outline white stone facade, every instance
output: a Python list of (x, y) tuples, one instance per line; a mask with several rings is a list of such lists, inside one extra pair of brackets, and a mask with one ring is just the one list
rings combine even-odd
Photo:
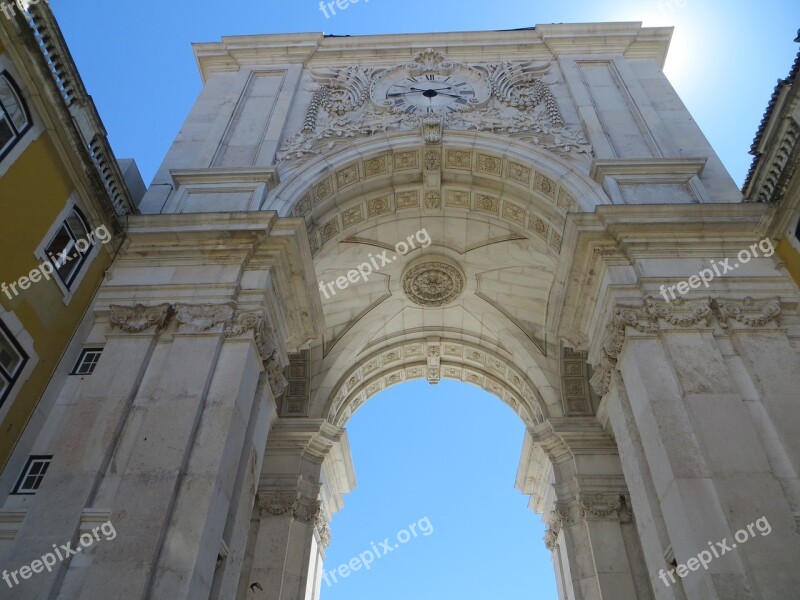
[[(781, 264), (763, 249), (735, 270), (672, 300), (661, 291), (757, 244), (767, 213), (761, 204), (747, 204), (661, 71), (672, 30), (631, 24), (545, 25), (526, 31), (335, 38), (309, 34), (237, 37), (195, 46), (204, 88), (129, 227), (126, 244), (97, 296), (87, 343), (104, 345), (96, 371), (65, 386), (44, 430), (35, 433), (34, 452), (54, 459), (36, 496), (8, 496), (0, 513), (2, 566), (15, 569), (75, 536), (91, 519), (110, 518), (119, 536), (16, 587), (14, 597), (317, 600), (330, 521), (355, 483), (345, 428), (351, 414), (379, 390), (407, 380), (453, 378), (481, 386), (512, 407), (528, 427), (516, 485), (544, 518), (562, 600), (786, 600), (800, 590), (800, 450), (798, 289)], [(666, 587), (658, 575), (761, 517), (768, 517), (771, 531)], [(348, 280), (348, 272), (381, 255), (367, 281)], [(345, 279), (323, 295), (320, 285)]]

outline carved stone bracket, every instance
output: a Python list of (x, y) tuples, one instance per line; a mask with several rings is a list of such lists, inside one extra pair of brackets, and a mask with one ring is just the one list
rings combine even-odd
[(669, 303), (646, 296), (641, 307), (627, 306), (620, 306), (616, 308), (602, 345), (603, 354), (596, 365), (590, 383), (594, 391), (601, 396), (608, 392), (617, 361), (626, 340), (627, 331), (629, 327), (643, 333), (657, 333), (669, 325), (682, 328), (701, 326), (709, 326), (714, 319), (722, 330), (730, 329), (733, 320), (745, 327), (752, 328), (764, 327), (769, 323), (778, 319), (781, 312), (780, 302), (778, 298), (756, 301), (749, 297), (742, 300), (722, 300), (709, 297), (699, 300), (687, 300), (680, 298)]
[(215, 331), (221, 332), (227, 322), (233, 317), (234, 312), (233, 303), (219, 304), (195, 305), (177, 303), (175, 306), (176, 318), (180, 325), (179, 331), (187, 333), (200, 333), (214, 330)]
[(283, 373), (283, 367), (280, 363), (277, 346), (272, 335), (272, 331), (267, 325), (265, 312), (261, 310), (237, 312), (224, 332), (226, 338), (239, 337), (253, 330), (256, 345), (268, 375), (271, 391), (276, 398), (281, 396), (289, 384)]
[(440, 338), (436, 337), (427, 338), (426, 355), (427, 366), (426, 375), (429, 384), (434, 385), (438, 384), (441, 378), (441, 347)]
[[(421, 124), (423, 138), (426, 145), (436, 145), (441, 143), (443, 122), (441, 117), (424, 117)], [(440, 168), (440, 160), (436, 167), (436, 169)], [(426, 162), (426, 169), (427, 165), (427, 159)]]
[(110, 322), (127, 333), (141, 333), (151, 328), (157, 333), (165, 327), (173, 312), (171, 304), (166, 303), (153, 306), (147, 306), (140, 304), (130, 306), (110, 305)]
[(326, 549), (331, 544), (331, 533), (328, 524), (328, 518), (327, 513), (324, 509), (320, 509), (315, 522), (315, 527), (320, 539), (320, 544), (323, 549)]
[(547, 517), (546, 522), (547, 528), (543, 539), (546, 546), (550, 551), (554, 551), (561, 529), (562, 523), (562, 519), (557, 511), (551, 511), (550, 515)]

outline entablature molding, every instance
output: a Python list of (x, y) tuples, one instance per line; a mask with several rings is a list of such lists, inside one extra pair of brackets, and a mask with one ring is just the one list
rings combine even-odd
[(404, 62), (412, 59), (414, 48), (421, 49), (428, 47), (445, 50), (454, 59), (465, 61), (495, 61), (523, 53), (527, 60), (553, 59), (563, 55), (615, 54), (637, 59), (651, 59), (663, 66), (672, 36), (672, 27), (644, 27), (638, 22), (569, 24), (548, 24), (511, 31), (444, 32), (440, 33), (330, 37), (320, 33), (225, 36), (218, 42), (193, 44), (194, 52), (204, 83), (212, 73), (237, 71), (244, 66), (284, 64), (299, 64), (321, 67), (347, 64), (380, 65), (390, 62)]
[[(590, 352), (594, 365), (594, 373), (590, 382), (596, 394), (603, 396), (609, 391), (618, 360), (629, 335), (657, 335), (666, 331), (707, 329), (724, 332), (731, 330), (756, 329), (779, 326), (782, 309), (782, 302), (780, 297), (755, 298), (747, 296), (743, 298), (707, 297), (696, 299), (679, 298), (669, 303), (649, 296), (645, 296), (641, 305), (616, 304), (604, 335), (600, 336)], [(796, 300), (791, 303), (796, 307)]]
[(135, 304), (131, 305), (111, 304), (106, 311), (99, 309), (95, 313), (99, 318), (107, 317), (111, 330), (118, 329), (124, 334), (134, 334), (150, 336), (157, 336), (168, 330), (174, 335), (196, 335), (221, 334), (227, 339), (243, 338), (252, 339), (265, 369), (273, 395), (278, 398), (284, 391), (288, 383), (282, 372), (288, 361), (285, 352), (280, 350), (274, 331), (270, 325), (266, 308), (237, 308), (234, 302), (216, 304), (163, 303), (156, 305)]

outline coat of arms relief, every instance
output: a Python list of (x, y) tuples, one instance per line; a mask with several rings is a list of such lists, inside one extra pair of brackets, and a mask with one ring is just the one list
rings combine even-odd
[(411, 63), (385, 68), (354, 66), (338, 69), (316, 70), (310, 75), (316, 85), (301, 131), (285, 141), (278, 154), (278, 162), (302, 162), (355, 138), (424, 129), (425, 125), (435, 122), (443, 129), (499, 133), (534, 145), (567, 157), (592, 157), (592, 149), (582, 130), (565, 124), (549, 83), (545, 81), (551, 63), (515, 62), (478, 65), (468, 65), (450, 61), (440, 52), (429, 49), (417, 54)]

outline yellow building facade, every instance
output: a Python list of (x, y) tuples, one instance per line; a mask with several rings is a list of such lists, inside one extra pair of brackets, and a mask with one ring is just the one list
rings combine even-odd
[[(769, 237), (780, 240), (775, 249), (796, 282), (800, 285), (800, 174), (797, 169), (800, 164), (800, 91), (798, 84), (800, 77), (800, 52), (798, 54), (788, 76), (779, 81), (768, 104), (765, 114), (750, 151), (754, 159), (743, 189), (746, 199), (752, 202), (764, 202), (770, 205), (765, 222), (765, 232)], [(800, 42), (800, 34), (795, 41)]]
[[(44, 3), (31, 7), (27, 19), (17, 12), (12, 19), (0, 18), (0, 254), (4, 258), (0, 263), (0, 466), (6, 466), (25, 429), (38, 430), (52, 406), (47, 397), (48, 386), (61, 387), (70, 373), (90, 368), (98, 361), (100, 347), (87, 350), (71, 342), (122, 240), (122, 219), (136, 210), (91, 99), (85, 91), (50, 10)], [(58, 365), (73, 355), (77, 367), (59, 372)], [(20, 472), (24, 471), (27, 452), (17, 452)]]

